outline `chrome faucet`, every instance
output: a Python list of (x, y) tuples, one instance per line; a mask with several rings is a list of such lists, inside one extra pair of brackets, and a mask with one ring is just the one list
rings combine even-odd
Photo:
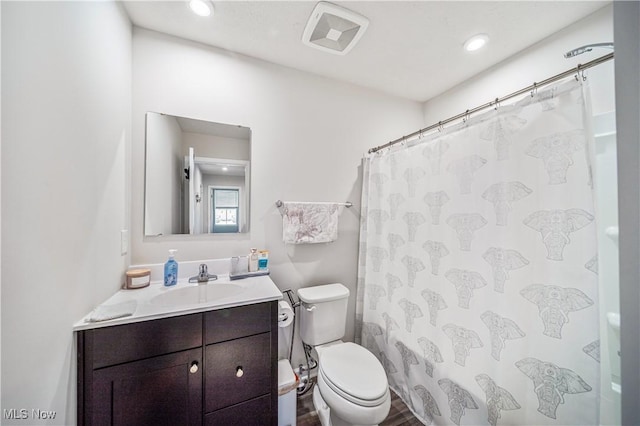
[(191, 283), (192, 282), (205, 283), (214, 280), (218, 279), (217, 275), (208, 273), (208, 269), (206, 264), (200, 264), (199, 266), (199, 270), (198, 275), (194, 276), (195, 277), (190, 277), (188, 281)]

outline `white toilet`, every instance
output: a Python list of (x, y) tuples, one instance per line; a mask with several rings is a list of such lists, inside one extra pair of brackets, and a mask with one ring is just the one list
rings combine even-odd
[(344, 336), (345, 330), (349, 291), (343, 284), (328, 284), (298, 290), (298, 295), (302, 303), (300, 310), (300, 334), (303, 342), (315, 348), (318, 355), (318, 364), (317, 383), (313, 392), (313, 402), (323, 426), (331, 426), (376, 425), (384, 420), (389, 413), (391, 397), (385, 372), (377, 358), (368, 350), (358, 345), (340, 340)]

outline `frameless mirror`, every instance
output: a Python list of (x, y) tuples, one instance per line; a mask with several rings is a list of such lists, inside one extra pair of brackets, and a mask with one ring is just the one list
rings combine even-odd
[(249, 229), (251, 129), (247, 127), (212, 122), (151, 112), (147, 112), (146, 118), (145, 200), (144, 207), (144, 236), (156, 236), (180, 234), (191, 234), (246, 233)]

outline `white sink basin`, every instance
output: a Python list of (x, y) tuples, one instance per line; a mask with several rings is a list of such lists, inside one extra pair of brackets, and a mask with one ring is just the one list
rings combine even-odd
[(168, 289), (163, 293), (156, 296), (150, 299), (150, 304), (161, 306), (174, 306), (198, 304), (211, 302), (235, 296), (245, 291), (245, 288), (237, 284), (225, 283), (219, 283), (213, 282), (213, 283), (197, 285), (174, 289)]

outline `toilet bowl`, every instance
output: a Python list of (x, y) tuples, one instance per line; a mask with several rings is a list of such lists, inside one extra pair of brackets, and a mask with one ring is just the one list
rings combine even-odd
[(317, 383), (313, 392), (314, 405), (323, 426), (373, 426), (383, 421), (389, 413), (391, 399), (386, 374), (380, 362), (370, 351), (354, 343), (340, 341), (345, 332), (347, 307), (349, 290), (341, 284), (330, 284), (299, 289), (298, 295), (302, 303), (302, 308), (300, 312), (301, 338), (307, 347), (314, 347), (318, 355), (318, 364)]
[(314, 390), (314, 406), (320, 404), (322, 408), (329, 410), (328, 415), (330, 422), (322, 422), (323, 426), (364, 425), (376, 425), (384, 420), (389, 412), (391, 399), (386, 375), (382, 366), (372, 353), (358, 345), (351, 342), (335, 344), (317, 351), (319, 355), (319, 364), (317, 378), (317, 384)]

